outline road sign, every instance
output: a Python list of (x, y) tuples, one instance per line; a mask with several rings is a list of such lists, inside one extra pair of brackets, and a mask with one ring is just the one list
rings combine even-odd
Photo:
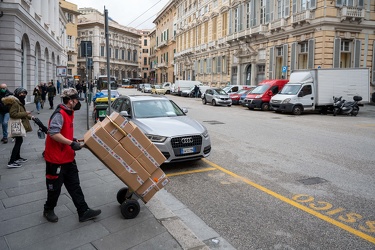
[(90, 41), (81, 41), (80, 45), (81, 47), (81, 57), (92, 57), (92, 42)]
[(61, 77), (66, 77), (67, 75), (67, 67), (65, 66), (56, 66), (56, 76)]
[(282, 69), (282, 73), (286, 73), (287, 71), (288, 66), (287, 68), (287, 66), (283, 66)]

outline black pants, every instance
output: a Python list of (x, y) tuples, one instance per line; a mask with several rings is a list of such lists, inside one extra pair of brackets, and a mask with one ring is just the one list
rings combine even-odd
[(17, 160), (21, 158), (20, 156), (20, 152), (23, 141), (23, 137), (14, 137), (15, 139), (14, 147), (13, 147), (10, 160), (9, 162), (10, 164), (15, 162)]
[(80, 216), (88, 209), (88, 205), (85, 201), (84, 195), (80, 186), (80, 182), (78, 174), (78, 169), (75, 161), (65, 164), (59, 165), (46, 162), (46, 176), (47, 196), (47, 200), (44, 206), (45, 209), (53, 209), (56, 207), (58, 199), (60, 195), (63, 183), (71, 197), (79, 215)]
[(54, 97), (52, 96), (50, 97), (49, 95), (48, 100), (49, 100), (50, 108), (53, 108), (54, 107), (53, 103)]

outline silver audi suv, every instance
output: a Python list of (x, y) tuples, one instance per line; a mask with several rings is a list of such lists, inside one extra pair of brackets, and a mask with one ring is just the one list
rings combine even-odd
[[(119, 113), (135, 123), (159, 149), (167, 159), (165, 163), (181, 161), (195, 160), (209, 156), (211, 149), (210, 137), (207, 130), (204, 125), (193, 119), (186, 116), (187, 109), (181, 109), (176, 103), (164, 96), (144, 95), (125, 95), (117, 98), (111, 105), (111, 112), (115, 111)], [(110, 113), (108, 108), (107, 113)]]

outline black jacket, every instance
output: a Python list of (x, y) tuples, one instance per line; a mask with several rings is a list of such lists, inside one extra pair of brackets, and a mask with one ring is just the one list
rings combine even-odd
[(4, 104), (1, 100), (4, 97), (6, 97), (10, 95), (13, 95), (12, 91), (11, 93), (7, 88), (5, 93), (1, 93), (0, 91), (0, 112), (2, 114), (9, 113), (9, 108), (6, 104), (5, 106)]

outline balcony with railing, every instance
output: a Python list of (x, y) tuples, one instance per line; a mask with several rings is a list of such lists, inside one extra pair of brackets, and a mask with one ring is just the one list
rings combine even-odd
[(287, 21), (284, 19), (279, 19), (275, 21), (274, 21), (269, 24), (269, 30), (272, 31), (284, 29), (284, 27), (287, 25)]
[(166, 68), (167, 67), (167, 63), (165, 62), (160, 62), (162, 63), (158, 63), (158, 68)]
[(365, 10), (354, 7), (343, 6), (340, 11), (341, 22), (342, 21), (347, 20), (353, 21), (357, 21), (362, 22), (365, 16)]
[(294, 25), (305, 23), (310, 23), (310, 21), (314, 18), (313, 14), (314, 13), (309, 10), (307, 10), (302, 12), (293, 14), (291, 18), (291, 24)]
[(165, 40), (163, 41), (158, 44), (158, 48), (163, 48), (161, 47), (167, 46), (167, 42), (169, 41)]
[(216, 46), (216, 41), (212, 41), (208, 43), (208, 48), (210, 49), (214, 49)]

